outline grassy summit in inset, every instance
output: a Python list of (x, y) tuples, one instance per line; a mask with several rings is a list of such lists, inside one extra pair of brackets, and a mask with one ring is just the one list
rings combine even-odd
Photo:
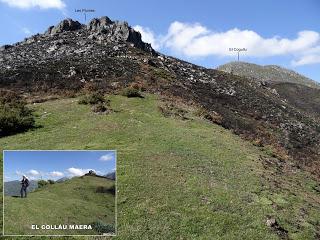
[[(115, 182), (105, 178), (94, 176), (84, 176), (73, 178), (60, 183), (50, 184), (44, 186), (28, 194), (28, 198), (18, 198), (9, 196), (5, 196), (4, 201), (4, 234), (25, 235), (27, 234), (32, 235), (60, 235), (64, 234), (69, 235), (98, 235), (102, 234), (102, 225), (111, 230), (115, 228), (115, 196), (113, 191)], [(91, 225), (93, 230), (74, 230), (70, 229), (64, 230), (48, 230), (40, 228), (43, 225)], [(37, 225), (40, 229), (36, 230), (31, 229), (32, 224)]]

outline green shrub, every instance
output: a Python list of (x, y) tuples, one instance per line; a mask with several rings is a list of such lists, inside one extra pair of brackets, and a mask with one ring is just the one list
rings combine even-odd
[(38, 183), (38, 188), (41, 188), (49, 184), (49, 182), (44, 180), (39, 180)]
[(132, 87), (128, 87), (128, 88), (123, 89), (121, 95), (125, 96), (129, 98), (137, 97), (140, 98), (144, 98), (141, 94), (139, 90)]
[(35, 126), (35, 122), (34, 117), (32, 111), (26, 106), (26, 102), (18, 95), (12, 92), (0, 92), (0, 137), (3, 136), (11, 135), (16, 133), (25, 131)]
[(49, 184), (55, 184), (55, 181), (50, 179), (48, 181)]
[(98, 103), (100, 104), (97, 104), (92, 107), (92, 111), (96, 113), (102, 113), (107, 111), (107, 110), (106, 106), (102, 103)]
[(84, 96), (81, 96), (78, 102), (78, 104), (87, 105), (88, 103), (87, 95), (82, 95)]
[(110, 224), (107, 224), (99, 220), (97, 221), (96, 221), (90, 224), (94, 230), (101, 234), (106, 233), (115, 233), (115, 229), (114, 225)]
[(92, 105), (92, 109), (91, 110), (96, 113), (102, 113), (107, 112), (108, 109), (110, 109), (110, 102), (109, 100), (105, 100), (103, 92), (99, 91), (95, 91), (97, 92), (90, 93), (81, 97), (78, 103), (88, 105), (88, 104)]
[(78, 103), (87, 105), (88, 104), (92, 105), (102, 103), (106, 102), (105, 101), (104, 96), (102, 92), (96, 91), (98, 92), (95, 92), (85, 95), (81, 97)]

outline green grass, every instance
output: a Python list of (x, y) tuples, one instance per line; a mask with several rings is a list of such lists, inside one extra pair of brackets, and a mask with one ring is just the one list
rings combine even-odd
[(55, 234), (53, 235), (65, 234), (69, 235), (84, 234), (99, 235), (99, 233), (93, 230), (32, 230), (30, 225), (34, 224), (39, 226), (40, 229), (43, 224), (53, 225), (66, 224), (79, 224), (88, 225), (98, 220), (108, 224), (115, 225), (115, 196), (112, 194), (100, 193), (96, 193), (96, 189), (101, 186), (108, 188), (114, 184), (114, 181), (92, 176), (85, 176), (81, 178), (77, 177), (64, 182), (45, 186), (29, 194), (27, 198), (15, 198), (7, 195), (4, 200), (4, 233), (7, 235), (22, 235), (27, 234), (46, 235)]
[[(118, 149), (117, 169), (118, 189), (118, 235), (117, 239), (269, 239), (278, 239), (277, 235), (265, 225), (267, 214), (276, 217), (280, 225), (289, 230), (289, 237), (295, 239), (314, 239), (319, 227), (320, 198), (318, 193), (312, 191), (313, 180), (303, 173), (288, 175), (276, 175), (272, 169), (264, 170), (259, 156), (267, 154), (221, 127), (195, 117), (185, 121), (175, 118), (165, 118), (157, 108), (160, 103), (155, 96), (147, 95), (145, 99), (116, 96), (109, 97), (113, 113), (106, 115), (98, 115), (91, 112), (89, 106), (78, 105), (75, 99), (63, 99), (34, 105), (38, 115), (37, 122), (42, 128), (13, 136), (0, 139), (0, 146), (5, 149)], [(281, 188), (276, 188), (269, 178), (283, 183)], [(307, 215), (301, 215), (301, 208), (305, 208)]]

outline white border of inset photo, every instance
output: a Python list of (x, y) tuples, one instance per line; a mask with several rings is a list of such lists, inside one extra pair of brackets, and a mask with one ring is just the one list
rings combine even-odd
[[(3, 199), (2, 204), (3, 209), (2, 214), (3, 219), (2, 230), (2, 235), (5, 236), (35, 236), (59, 237), (69, 236), (72, 237), (80, 236), (89, 237), (95, 236), (99, 237), (110, 236), (117, 236), (117, 224), (118, 226), (117, 219), (117, 195), (118, 189), (117, 180), (118, 176), (117, 171), (117, 162), (118, 158), (117, 154), (117, 150), (101, 150), (97, 149), (93, 150), (92, 149), (88, 150), (63, 150), (65, 149), (59, 150), (31, 150), (25, 149), (27, 150), (23, 150), (19, 149), (21, 150), (4, 150), (2, 151), (3, 155), (2, 168), (3, 166), (2, 177), (3, 175), (2, 182), (3, 190), (2, 195)], [(4, 227), (5, 223), (4, 218), (5, 213), (4, 202), (5, 201), (4, 194), (5, 190), (4, 185), (4, 168), (5, 156), (5, 152), (14, 152), (21, 151), (27, 151), (32, 152), (32, 151), (36, 152), (45, 151), (60, 152), (64, 151), (69, 152), (81, 152), (79, 151), (94, 152), (99, 151), (104, 152), (102, 151), (109, 152), (114, 152), (115, 154), (115, 232), (114, 234), (110, 234), (106, 233), (99, 235), (85, 235), (87, 234), (81, 235), (77, 234), (73, 235), (68, 234), (66, 235), (58, 235), (32, 234), (21, 235), (15, 234), (5, 234), (5, 230)]]

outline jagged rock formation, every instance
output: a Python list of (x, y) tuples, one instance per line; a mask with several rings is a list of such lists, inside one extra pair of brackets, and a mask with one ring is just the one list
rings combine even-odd
[(262, 81), (269, 82), (286, 82), (304, 85), (309, 87), (320, 88), (320, 84), (298, 73), (288, 69), (286, 69), (276, 65), (269, 65), (263, 66), (255, 64), (244, 62), (231, 62), (220, 66), (216, 69), (237, 75), (255, 79)]
[(255, 141), (259, 141), (259, 145), (271, 145), (278, 153), (278, 157), (284, 160), (293, 161), (295, 165), (305, 168), (320, 177), (320, 121), (308, 115), (279, 95), (277, 91), (269, 85), (254, 79), (242, 77), (212, 69), (208, 69), (157, 53), (147, 44), (142, 41), (140, 33), (136, 32), (125, 22), (112, 21), (106, 17), (94, 19), (86, 26), (67, 20), (43, 34), (38, 34), (12, 46), (3, 48), (0, 52), (0, 88), (13, 89), (25, 95), (44, 94), (49, 93), (61, 94), (65, 91), (79, 91), (88, 83), (93, 83), (100, 89), (112, 93), (134, 83), (140, 85), (149, 92), (159, 94), (164, 97), (176, 98), (204, 109), (209, 114), (220, 116), (218, 124), (233, 131), (244, 138)]
[(45, 35), (53, 35), (59, 33), (61, 33), (67, 31), (73, 31), (78, 30), (82, 28), (82, 25), (77, 21), (73, 21), (73, 20), (69, 18), (62, 21), (56, 26), (50, 26), (46, 32), (45, 31)]

